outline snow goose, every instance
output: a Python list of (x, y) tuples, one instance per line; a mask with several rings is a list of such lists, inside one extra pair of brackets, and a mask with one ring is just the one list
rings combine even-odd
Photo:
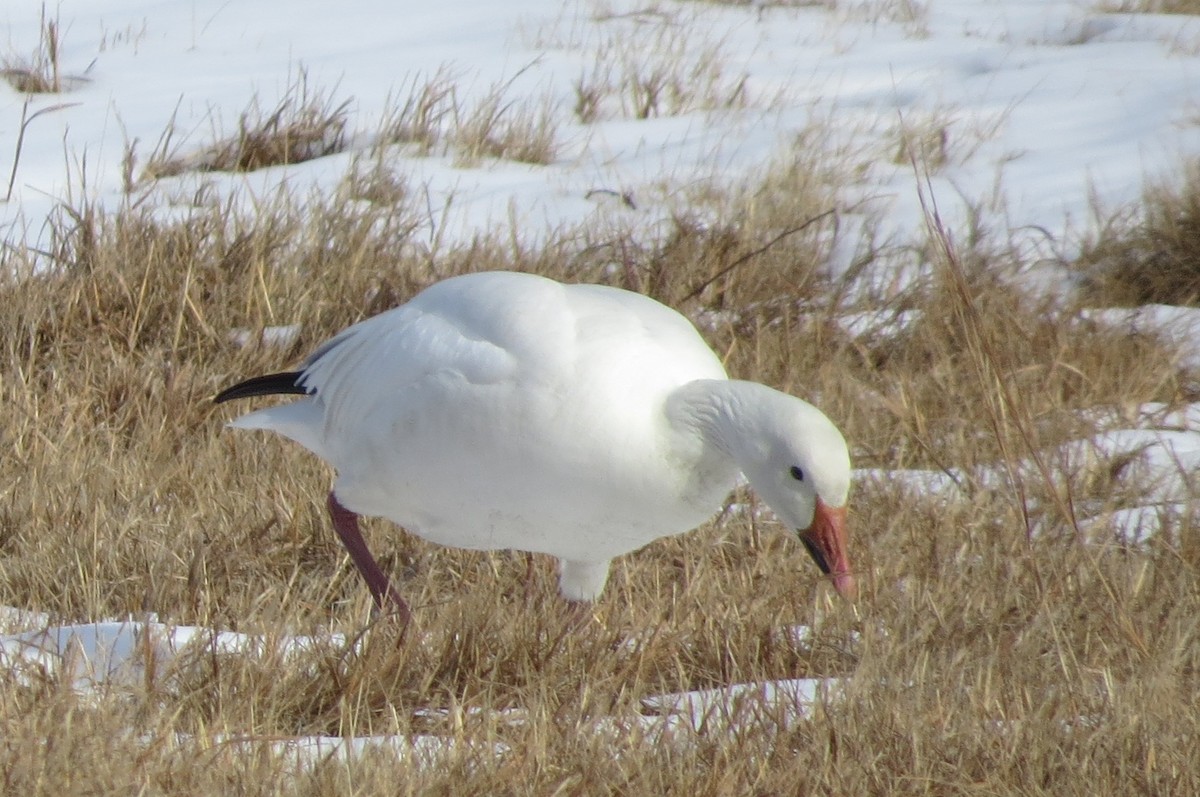
[(420, 292), (408, 303), (353, 325), (318, 347), (297, 370), (252, 378), (220, 392), (215, 402), (269, 394), (300, 394), (305, 398), (246, 414), (230, 423), (235, 428), (271, 430), (297, 442), (334, 466), (337, 474), (327, 501), (333, 524), (380, 610), (389, 604), (407, 619), (408, 607), (377, 564), (358, 529), (358, 515), (383, 516), (422, 538), (447, 546), (482, 550), (515, 549), (558, 557), (560, 593), (570, 601), (593, 601), (603, 592), (611, 560), (662, 537), (692, 530), (717, 511), (742, 474), (785, 526), (795, 530), (815, 562), (844, 596), (854, 593), (844, 530), (851, 464), (843, 435), (821, 411), (804, 401), (761, 384), (729, 379), (719, 359), (683, 315), (643, 295), (601, 285), (561, 283), (530, 274), (487, 272), (445, 279)]

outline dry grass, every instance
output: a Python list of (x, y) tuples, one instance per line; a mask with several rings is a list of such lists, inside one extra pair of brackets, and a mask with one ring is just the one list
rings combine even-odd
[(837, 7), (837, 0), (764, 0), (760, 2), (756, 0), (688, 0), (692, 2), (710, 3), (716, 5), (740, 7), (747, 6), (754, 6), (762, 8), (807, 8), (812, 7), (830, 9)]
[(0, 77), (9, 83), (15, 91), (26, 94), (59, 93), (69, 89), (84, 81), (84, 78), (64, 74), (60, 60), (62, 45), (62, 28), (58, 17), (48, 17), (44, 3), (41, 8), (38, 42), (29, 57), (14, 56), (3, 58)]
[[(193, 171), (246, 172), (276, 166), (300, 163), (344, 151), (351, 100), (335, 103), (332, 94), (309, 88), (306, 74), (302, 71), (272, 109), (264, 110), (257, 98), (239, 119), (237, 132), (197, 152), (181, 154), (178, 147), (171, 147), (173, 131), (169, 129), (163, 136), (143, 170), (138, 181), (149, 181)], [(127, 160), (132, 164), (132, 152)]]
[(484, 158), (494, 158), (541, 165), (551, 164), (557, 156), (557, 127), (554, 102), (547, 98), (540, 100), (509, 100), (507, 96), (515, 78), (492, 87), (488, 93), (474, 105), (464, 108), (456, 101), (452, 106), (453, 126), (448, 138), (455, 155), (455, 166), (475, 166)]
[(930, 16), (930, 3), (919, 0), (837, 0), (831, 5), (847, 19), (864, 20), (875, 24), (884, 23), (901, 25), (909, 36), (920, 38), (927, 35)]
[[(388, 146), (403, 145), (416, 155), (453, 154), (455, 167), (472, 167), (487, 157), (541, 165), (553, 163), (558, 151), (556, 109), (550, 100), (510, 99), (507, 94), (520, 74), (494, 86), (473, 104), (460, 97), (457, 77), (444, 67), (428, 78), (411, 77), (403, 94), (390, 102), (378, 131), (358, 138), (372, 144), (361, 148), (379, 160)], [(336, 102), (333, 93), (311, 88), (303, 70), (273, 107), (265, 111), (257, 97), (239, 118), (237, 129), (231, 136), (214, 131), (215, 144), (190, 150), (172, 121), (155, 144), (147, 162), (135, 179), (137, 141), (130, 144), (125, 157), (126, 187), (128, 191), (156, 180), (189, 172), (243, 172), (304, 162), (347, 151), (351, 146), (352, 99)]]
[(1138, 305), (1148, 303), (1195, 305), (1200, 301), (1200, 164), (1193, 163), (1186, 168), (1180, 186), (1157, 185), (1148, 189), (1138, 209), (1127, 209), (1109, 216), (1093, 240), (1087, 243), (1077, 265), (1083, 279), (1085, 292), (1093, 301), (1121, 305)]
[(1108, 11), (1123, 13), (1150, 13), (1200, 15), (1200, 2), (1196, 0), (1117, 0), (1103, 3), (1102, 7)]
[(690, 23), (684, 13), (648, 10), (640, 14), (599, 17), (606, 25), (598, 42), (591, 43), (590, 69), (582, 74), (575, 83), (575, 115), (585, 124), (612, 118), (643, 119), (694, 112), (745, 108), (751, 104), (746, 75), (731, 71), (722, 41), (697, 35), (697, 26)]
[[(1102, 331), (1083, 335), (1060, 314), (994, 276), (1014, 266), (983, 246), (956, 249), (931, 236), (929, 277), (892, 301), (920, 318), (901, 335), (851, 339), (834, 321), (844, 290), (820, 268), (834, 225), (831, 182), (818, 164), (796, 160), (740, 193), (711, 195), (655, 238), (617, 230), (569, 230), (535, 250), (501, 238), (431, 253), (414, 242), (403, 187), (378, 166), (348, 180), (347, 196), (368, 200), (305, 208), (282, 199), (247, 218), (215, 206), (184, 222), (161, 222), (135, 209), (111, 216), (81, 207), (64, 216), (49, 267), (30, 274), (33, 253), (10, 252), (0, 290), (0, 402), (6, 408), (0, 474), (0, 601), (73, 621), (156, 611), (164, 620), (268, 634), (340, 631), (354, 641), (286, 658), (197, 653), (101, 697), (79, 697), (61, 677), (8, 678), (0, 687), (0, 777), (12, 793), (399, 794), (1182, 794), (1200, 791), (1195, 704), (1200, 694), (1200, 554), (1193, 511), (1145, 550), (1083, 545), (1065, 515), (1073, 501), (1137, 501), (1110, 472), (1067, 472), (1050, 460), (1048, 477), (1017, 463), (1090, 431), (1080, 409), (1197, 399), (1161, 345)], [(438, 549), (374, 521), (366, 531), (416, 609), (416, 628), (402, 645), (387, 622), (368, 624), (369, 599), (329, 530), (321, 499), (329, 477), (323, 466), (285, 441), (221, 430), (230, 413), (207, 399), (232, 379), (287, 364), (339, 327), (400, 302), (440, 276), (501, 267), (643, 289), (705, 319), (732, 372), (814, 397), (845, 429), (860, 467), (897, 468), (1008, 464), (1008, 485), (973, 484), (963, 500), (918, 499), (889, 482), (863, 483), (853, 497), (853, 548), (864, 578), (858, 618), (820, 596), (819, 577), (801, 547), (752, 514), (726, 513), (689, 537), (662, 541), (618, 563), (592, 628), (568, 635), (549, 565), (540, 561), (534, 595), (525, 594), (525, 557)], [(634, 723), (645, 695), (741, 682), (823, 675), (852, 676), (848, 694), (804, 722), (747, 721), (731, 731), (703, 729), (687, 742), (645, 738)], [(294, 734), (436, 733), (469, 742), (436, 767), (416, 768), (384, 752), (294, 771), (263, 745)], [(289, 350), (231, 345), (229, 330), (298, 322), (304, 327)], [(799, 645), (782, 630), (801, 622), (813, 626), (813, 644)], [(1031, 517), (1050, 531), (1029, 540)]]
[(992, 139), (1003, 126), (1008, 110), (997, 114), (967, 115), (950, 106), (938, 106), (931, 109), (899, 114), (897, 124), (884, 135), (891, 161), (898, 164), (917, 162), (934, 173), (940, 172), (949, 166), (965, 163), (975, 155), (981, 146)]
[(410, 79), (406, 96), (403, 103), (393, 102), (387, 104), (394, 110), (385, 118), (380, 143), (385, 145), (396, 144), (415, 145), (420, 154), (429, 154), (442, 136), (444, 127), (456, 108), (456, 77), (444, 66), (424, 81), (417, 75)]

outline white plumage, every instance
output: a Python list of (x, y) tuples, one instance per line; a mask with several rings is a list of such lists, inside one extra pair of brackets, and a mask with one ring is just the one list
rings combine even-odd
[[(296, 372), (253, 379), (222, 392), (218, 401), (263, 393), (308, 391), (295, 402), (250, 413), (231, 423), (238, 428), (272, 430), (295, 440), (331, 464), (338, 471), (331, 496), (335, 525), (352, 551), (336, 511), (386, 517), (413, 533), (442, 545), (476, 549), (516, 549), (549, 554), (560, 559), (560, 591), (570, 600), (592, 600), (602, 592), (611, 559), (664, 536), (689, 531), (716, 512), (742, 472), (783, 522), (800, 532), (810, 552), (843, 593), (851, 589), (843, 526), (850, 462), (843, 437), (820, 410), (761, 384), (729, 380), (719, 360), (683, 315), (642, 295), (599, 285), (568, 285), (528, 274), (488, 272), (447, 279), (421, 292), (406, 304), (356, 324), (320, 346)], [(399, 596), (359, 561), (379, 605)]]

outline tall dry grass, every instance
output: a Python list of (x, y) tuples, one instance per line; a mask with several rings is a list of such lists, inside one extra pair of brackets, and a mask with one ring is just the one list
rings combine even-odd
[(86, 79), (78, 77), (68, 76), (63, 73), (60, 58), (63, 42), (63, 29), (57, 9), (52, 16), (48, 15), (46, 5), (42, 4), (40, 13), (38, 42), (29, 56), (7, 55), (0, 59), (0, 77), (18, 92), (28, 94), (59, 93), (74, 87)]
[(1086, 244), (1077, 265), (1085, 294), (1099, 302), (1132, 306), (1150, 303), (1193, 305), (1200, 303), (1200, 260), (1196, 256), (1200, 243), (1200, 164), (1193, 161), (1184, 167), (1181, 185), (1161, 184), (1148, 186), (1144, 192), (1144, 201), (1135, 207), (1104, 214), (1097, 233)]
[[(1082, 326), (998, 275), (1020, 267), (981, 243), (962, 249), (932, 234), (926, 278), (890, 301), (917, 320), (899, 334), (850, 337), (836, 321), (849, 293), (823, 270), (837, 208), (821, 165), (799, 163), (746, 190), (712, 198), (703, 221), (684, 213), (655, 237), (616, 227), (566, 231), (536, 249), (504, 237), (430, 251), (413, 234), (419, 221), (403, 200), (304, 206), (283, 196), (251, 217), (214, 205), (173, 223), (136, 208), (110, 215), (82, 205), (61, 216), (48, 266), (33, 270), (34, 252), (9, 251), (0, 288), (0, 403), (5, 408), (0, 476), (0, 603), (46, 611), (61, 622), (152, 613), (169, 622), (265, 634), (342, 632), (350, 640), (294, 655), (237, 656), (206, 651), (146, 669), (144, 679), (97, 696), (79, 696), (64, 675), (8, 674), (0, 688), (0, 779), (9, 793), (284, 794), (1183, 794), (1199, 791), (1198, 728), (1200, 596), (1194, 510), (1145, 549), (1085, 544), (1062, 509), (1085, 501), (1118, 508), (1140, 497), (1110, 469), (1029, 468), (1030, 458), (1092, 431), (1083, 409), (1196, 400), (1195, 383), (1161, 342)], [(997, 463), (1011, 477), (999, 484), (966, 482), (961, 497), (918, 496), (891, 480), (860, 482), (853, 496), (852, 545), (864, 585), (856, 612), (830, 599), (802, 547), (754, 512), (725, 512), (694, 534), (659, 542), (618, 562), (591, 627), (571, 634), (548, 562), (535, 562), (536, 586), (526, 589), (524, 555), (437, 549), (375, 520), (366, 534), (415, 609), (415, 626), (401, 642), (396, 627), (369, 619), (369, 598), (329, 530), (321, 501), (330, 476), (321, 464), (284, 440), (223, 431), (232, 412), (207, 400), (232, 379), (290, 364), (330, 333), (453, 273), (500, 268), (528, 270), (563, 279), (603, 281), (648, 292), (701, 319), (732, 372), (813, 397), (844, 428), (859, 467), (950, 469)], [(647, 735), (638, 722), (643, 697), (664, 692), (801, 676), (849, 676), (846, 694), (801, 723), (765, 716), (671, 740)], [(416, 767), (384, 752), (295, 770), (261, 744), (299, 734), (437, 733), (464, 743), (436, 767)], [(302, 323), (290, 347), (236, 346), (230, 331)], [(787, 631), (800, 623), (813, 628), (804, 644)]]

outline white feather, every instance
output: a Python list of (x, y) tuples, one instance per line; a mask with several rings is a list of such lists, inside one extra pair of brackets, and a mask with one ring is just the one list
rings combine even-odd
[[(771, 459), (803, 456), (806, 435), (835, 451), (813, 454), (824, 461), (804, 464), (824, 470), (844, 503), (849, 466), (842, 437), (820, 412), (799, 400), (757, 384), (729, 381), (720, 361), (684, 316), (644, 296), (603, 286), (566, 285), (531, 275), (491, 272), (453, 278), (433, 285), (402, 306), (352, 326), (318, 349), (304, 366), (301, 383), (316, 395), (239, 418), (231, 426), (273, 430), (300, 443), (337, 468), (334, 491), (343, 505), (356, 513), (387, 517), (409, 531), (442, 545), (477, 549), (517, 549), (551, 554), (562, 561), (561, 589), (569, 598), (592, 599), (603, 589), (609, 560), (664, 536), (689, 531), (714, 513), (736, 482), (739, 470), (758, 470), (755, 451)], [(811, 494), (794, 504), (776, 494), (772, 506), (788, 523), (811, 522)], [(783, 452), (771, 435), (792, 436)], [(786, 474), (791, 461), (767, 462)]]

